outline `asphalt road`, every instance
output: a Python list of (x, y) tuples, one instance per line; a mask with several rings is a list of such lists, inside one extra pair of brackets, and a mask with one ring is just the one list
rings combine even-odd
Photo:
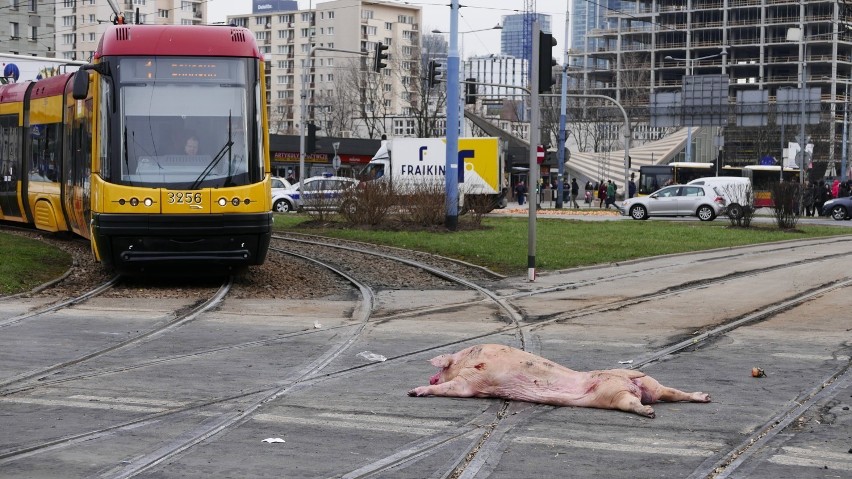
[[(313, 301), (229, 299), (180, 326), (87, 360), (85, 355), (117, 345), (130, 336), (164, 323), (193, 305), (191, 301), (99, 298), (27, 320), (9, 321), (47, 302), (44, 298), (0, 302), (0, 477), (21, 477), (290, 477), (476, 477), (661, 478), (714, 477), (761, 478), (798, 477), (821, 478), (852, 477), (852, 379), (848, 370), (852, 353), (851, 236), (662, 257), (549, 273), (535, 279), (509, 278), (487, 287), (523, 317), (517, 326), (497, 304), (475, 291), (458, 289), (378, 291), (371, 321), (358, 324), (358, 295)], [(426, 360), (479, 342), (518, 346), (576, 370), (637, 367), (652, 358), (639, 369), (667, 386), (711, 394), (712, 403), (664, 403), (655, 405), (656, 419), (613, 410), (549, 406), (496, 399), (408, 397), (407, 390), (427, 383), (436, 370)], [(686, 349), (667, 354), (667, 347), (688, 343)], [(766, 377), (752, 377), (753, 367), (763, 368)], [(730, 329), (704, 336), (724, 324)]]

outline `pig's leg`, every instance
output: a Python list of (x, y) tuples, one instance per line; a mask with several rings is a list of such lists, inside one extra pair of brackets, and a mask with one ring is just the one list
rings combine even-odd
[(683, 401), (698, 402), (710, 402), (710, 395), (702, 392), (696, 392), (688, 393), (677, 389), (664, 386), (649, 376), (645, 376), (634, 380), (638, 382), (642, 390), (642, 402), (648, 404), (660, 401), (673, 402)]
[(614, 399), (613, 404), (614, 408), (626, 412), (630, 412), (651, 418), (655, 418), (655, 413), (652, 407), (642, 404), (641, 399), (629, 391), (625, 390), (626, 391), (619, 392)]
[(466, 381), (457, 379), (434, 385), (417, 387), (407, 392), (409, 396), (415, 396), (419, 397), (424, 396), (463, 397), (474, 397), (473, 390), (468, 386)]

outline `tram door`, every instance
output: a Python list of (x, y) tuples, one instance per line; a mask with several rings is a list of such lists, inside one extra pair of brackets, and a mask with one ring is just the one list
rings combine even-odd
[(21, 179), (21, 132), (22, 128), (18, 126), (18, 114), (0, 115), (0, 218), (10, 220), (14, 219), (23, 220), (18, 200), (18, 186)]
[[(66, 95), (66, 111), (64, 136), (63, 187), (63, 206), (72, 231), (86, 238), (90, 237), (88, 226), (88, 221), (91, 216), (90, 191), (91, 152), (91, 115), (92, 99), (79, 102), (71, 98), (69, 86)], [(74, 85), (70, 81), (67, 85)]]

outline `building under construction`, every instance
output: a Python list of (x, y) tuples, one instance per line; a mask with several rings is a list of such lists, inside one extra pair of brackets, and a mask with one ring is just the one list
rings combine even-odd
[[(617, 8), (604, 9), (595, 23), (596, 28), (587, 28), (583, 45), (574, 45), (569, 66), (577, 86), (583, 94), (603, 94), (614, 98), (628, 108), (635, 122), (650, 121), (649, 107), (654, 100), (653, 93), (679, 89), (685, 75), (727, 75), (729, 79), (727, 124), (724, 129), (724, 163), (737, 165), (754, 164), (766, 156), (780, 156), (788, 141), (796, 141), (800, 124), (781, 126), (777, 98), (781, 89), (820, 88), (819, 123), (806, 125), (806, 135), (814, 145), (813, 175), (840, 174), (845, 111), (852, 72), (852, 1), (788, 0), (621, 0)], [(760, 126), (738, 126), (738, 91), (766, 91), (766, 123)], [(714, 158), (695, 158), (696, 161), (710, 161)]]

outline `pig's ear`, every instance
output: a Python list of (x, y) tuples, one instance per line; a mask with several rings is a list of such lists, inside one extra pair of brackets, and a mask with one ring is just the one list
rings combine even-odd
[(451, 355), (445, 354), (446, 355), (441, 355), (431, 359), (430, 362), (433, 366), (440, 368), (444, 368), (448, 367), (451, 363)]

